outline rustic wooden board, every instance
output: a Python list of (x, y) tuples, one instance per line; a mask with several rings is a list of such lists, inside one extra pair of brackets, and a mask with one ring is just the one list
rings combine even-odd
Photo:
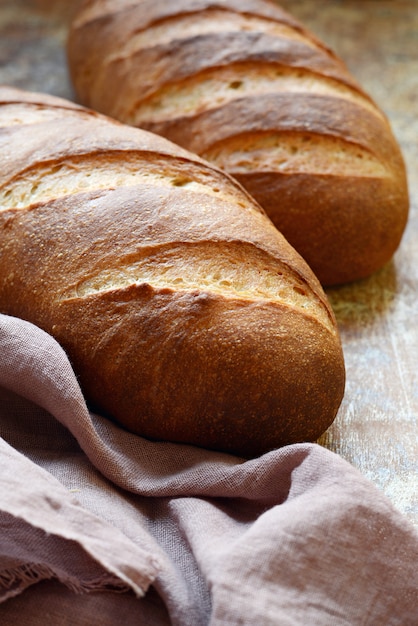
[[(328, 291), (340, 328), (347, 366), (347, 383), (345, 397), (335, 423), (319, 442), (347, 459), (389, 496), (396, 507), (418, 527), (418, 443), (417, 438), (418, 398), (418, 6), (416, 1), (344, 0), (284, 0), (279, 4), (300, 19), (342, 57), (354, 75), (387, 114), (403, 151), (409, 174), (411, 206), (410, 220), (401, 246), (391, 263), (369, 279)], [(2, 0), (0, 7), (0, 82), (71, 98), (73, 94), (68, 77), (64, 49), (68, 21), (76, 6), (75, 0)]]

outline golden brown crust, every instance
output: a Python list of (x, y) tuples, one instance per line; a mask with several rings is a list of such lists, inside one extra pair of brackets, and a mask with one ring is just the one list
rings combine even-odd
[(74, 103), (59, 97), (46, 94), (28, 91), (5, 85), (1, 85), (0, 96), (0, 104), (19, 104), (26, 103), (43, 107), (47, 106), (51, 106), (56, 108), (75, 109), (79, 111), (83, 110), (83, 108)]
[[(145, 97), (144, 85), (148, 85), (148, 89), (161, 84), (173, 77), (177, 80), (177, 70), (182, 76), (202, 70), (208, 62), (213, 67), (247, 57), (248, 53), (256, 59), (266, 61), (270, 58), (278, 62), (288, 61), (292, 64), (320, 69), (356, 85), (339, 59), (289, 14), (270, 1), (256, 0), (184, 0), (175, 3), (164, 0), (137, 0), (129, 1), (117, 0), (111, 3), (92, 2), (78, 12), (69, 35), (68, 49), (70, 72), (80, 97), (85, 104), (107, 113), (109, 104), (100, 99), (110, 97), (111, 101), (116, 94), (115, 81), (131, 81), (136, 73), (129, 70), (132, 63), (130, 56), (122, 51), (124, 45), (143, 31), (182, 17), (217, 14), (228, 15), (255, 17), (282, 25), (299, 35), (297, 48), (294, 52), (286, 38), (275, 41), (268, 38), (259, 42), (260, 34), (242, 31), (217, 37), (198, 37), (174, 39), (168, 50), (153, 43), (147, 48), (132, 51), (135, 66), (141, 68), (141, 85), (137, 97)], [(109, 78), (113, 86), (109, 93), (107, 87)], [(125, 94), (130, 93), (126, 84), (123, 89)], [(125, 72), (125, 60), (129, 66)], [(104, 77), (98, 77), (103, 71)], [(96, 86), (92, 89), (93, 80)]]
[[(317, 439), (335, 412), (335, 396), (341, 396), (342, 367), (331, 335), (311, 319), (267, 302), (250, 305), (242, 301), (226, 301), (204, 292), (188, 292), (154, 291), (146, 285), (135, 285), (125, 289), (123, 294), (107, 293), (86, 303), (75, 301), (63, 303), (60, 314), (68, 337), (67, 349), (72, 353), (72, 343), (80, 338), (71, 336), (72, 320), (91, 311), (88, 325), (83, 325), (84, 345), (91, 357), (87, 368), (85, 355), (76, 365), (83, 385), (91, 390), (91, 401), (99, 409), (117, 417), (130, 429), (150, 438), (189, 443), (246, 456), (258, 455), (278, 445)], [(97, 317), (111, 320), (116, 317), (119, 324), (100, 329), (103, 340), (98, 343), (91, 340), (97, 333)], [(112, 387), (122, 381), (126, 393), (115, 393)], [(117, 351), (118, 359), (109, 359)], [(141, 409), (139, 426), (138, 405)]]
[(187, 443), (252, 456), (284, 444), (317, 438), (333, 422), (344, 392), (344, 362), (334, 316), (317, 278), (240, 185), (212, 166), (163, 139), (70, 106), (65, 115), (63, 103), (0, 88), (0, 142), (8, 152), (0, 186), (0, 311), (31, 321), (53, 335), (67, 351), (89, 403), (130, 430), (150, 438)]
[[(79, 13), (70, 32), (68, 47), (70, 69), (77, 92), (84, 103), (123, 121), (158, 133), (211, 161), (238, 179), (264, 208), (274, 223), (296, 249), (301, 252), (323, 284), (336, 284), (365, 277), (390, 259), (399, 245), (407, 220), (409, 203), (405, 167), (396, 141), (385, 116), (351, 76), (341, 60), (299, 23), (272, 2), (264, 0), (183, 0), (179, 2), (127, 0), (112, 3), (100, 1), (90, 1)], [(300, 157), (302, 143), (307, 136), (311, 143), (304, 159)], [(314, 156), (312, 141), (319, 148)]]
[[(281, 215), (277, 217), (282, 222), (282, 230), (300, 253), (310, 265), (315, 267), (324, 284), (332, 284), (335, 280), (335, 274), (338, 269), (338, 282), (343, 283), (350, 282), (353, 277), (365, 278), (390, 261), (403, 235), (405, 223), (405, 198), (402, 187), (395, 186), (392, 181), (382, 178), (364, 178), (332, 175), (276, 174), (264, 173), (257, 174), (236, 175), (237, 180), (243, 183), (248, 191), (257, 197), (271, 217), (275, 218), (276, 204), (271, 200), (273, 191), (281, 200)], [(373, 196), (373, 201), (366, 212), (358, 197)], [(338, 268), (331, 265), (330, 259), (342, 259)], [(317, 197), (323, 198), (321, 203), (314, 202)], [(334, 217), (328, 220), (330, 211)], [(382, 211), (382, 205), (386, 206), (386, 210)], [(297, 194), (298, 202), (293, 199)]]
[[(111, 111), (115, 118), (125, 119), (140, 102), (163, 86), (175, 82), (181, 81), (213, 67), (220, 68), (243, 61), (269, 64), (273, 63), (294, 68), (303, 68), (333, 78), (337, 78), (347, 83), (352, 82), (346, 72), (330, 57), (321, 51), (298, 41), (251, 32), (197, 34), (189, 39), (174, 40), (166, 44), (155, 45), (132, 52), (129, 56), (117, 56), (102, 64), (95, 75), (90, 80), (89, 94), (86, 103), (93, 108), (106, 113)], [(132, 66), (141, 68), (140, 74), (132, 72)], [(113, 90), (108, 88), (113, 82)]]

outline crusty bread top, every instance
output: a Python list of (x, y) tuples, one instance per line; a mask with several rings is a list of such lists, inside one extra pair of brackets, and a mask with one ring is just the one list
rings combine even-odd
[[(172, 82), (177, 83), (211, 68), (220, 68), (239, 63), (269, 63), (306, 70), (349, 85), (357, 91), (361, 90), (341, 61), (298, 22), (272, 2), (260, 0), (226, 0), (211, 2), (204, 0), (183, 0), (176, 2), (142, 0), (136, 2), (117, 1), (107, 4), (90, 2), (77, 16), (70, 31), (69, 46), (70, 67), (77, 90), (83, 102), (94, 108), (124, 119), (141, 102)], [(109, 76), (114, 80), (124, 83), (122, 97), (118, 98), (118, 91), (107, 89)], [(132, 63), (141, 68), (140, 76), (129, 70)]]
[[(297, 284), (301, 281), (309, 283), (309, 292), (315, 293), (321, 304), (318, 310), (328, 307), (317, 280), (306, 265), (273, 226), (257, 203), (232, 179), (214, 167), (163, 138), (143, 130), (133, 129), (89, 110), (53, 97), (27, 93), (4, 87), (0, 91), (0, 148), (3, 158), (3, 166), (0, 173), (0, 210), (27, 210), (50, 201), (80, 193), (93, 193), (111, 189), (154, 188), (165, 195), (165, 188), (173, 195), (172, 216), (161, 218), (161, 222), (170, 219), (169, 228), (157, 227), (153, 233), (154, 244), (165, 245), (172, 239), (176, 240), (176, 221), (185, 197), (198, 200), (194, 211), (181, 216), (179, 240), (190, 243), (209, 236), (213, 242), (217, 240), (235, 241), (247, 240), (248, 244), (259, 246), (268, 254), (280, 255), (280, 262), (287, 265)], [(221, 220), (222, 205), (234, 218)], [(181, 202), (175, 202), (176, 190), (181, 191)], [(145, 215), (141, 215), (140, 219), (147, 230)], [(270, 297), (275, 298), (273, 286)], [(296, 290), (295, 304), (299, 297)], [(132, 242), (137, 248), (140, 242)]]

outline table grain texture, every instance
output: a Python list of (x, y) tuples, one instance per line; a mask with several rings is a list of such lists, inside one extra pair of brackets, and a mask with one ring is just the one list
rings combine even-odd
[[(342, 456), (356, 467), (390, 498), (391, 502), (418, 528), (418, 157), (418, 1), (412, 0), (283, 0), (279, 4), (294, 15), (341, 56), (352, 73), (388, 116), (405, 158), (408, 174), (410, 197), (410, 218), (401, 246), (389, 264), (366, 280), (326, 290), (337, 317), (345, 355), (347, 378), (345, 396), (335, 422), (320, 440), (320, 444)], [(68, 23), (77, 5), (76, 0), (0, 0), (0, 83), (74, 99), (65, 59), (65, 42)]]

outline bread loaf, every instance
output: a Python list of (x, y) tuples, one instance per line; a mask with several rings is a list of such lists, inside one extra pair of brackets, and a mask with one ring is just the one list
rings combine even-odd
[(69, 67), (80, 102), (130, 124), (156, 132), (200, 155), (233, 175), (260, 203), (281, 232), (302, 255), (325, 286), (364, 278), (388, 262), (400, 243), (408, 215), (408, 196), (404, 162), (386, 117), (348, 72), (342, 61), (292, 17), (268, 0), (87, 0), (75, 18), (68, 40)]
[(249, 456), (289, 443), (317, 438), (333, 421), (345, 390), (343, 355), (333, 314), (318, 280), (249, 195), (229, 176), (159, 136), (123, 125), (58, 98), (0, 88), (0, 312), (29, 320), (54, 336), (66, 350), (90, 405), (134, 432), (153, 439), (187, 443)]

